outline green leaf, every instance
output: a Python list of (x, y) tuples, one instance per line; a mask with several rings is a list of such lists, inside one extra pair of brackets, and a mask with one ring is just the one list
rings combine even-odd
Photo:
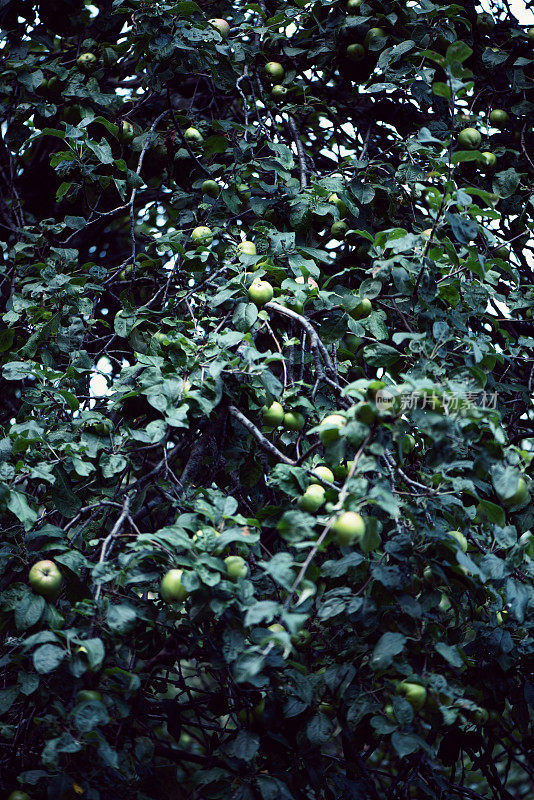
[(44, 644), (33, 653), (33, 663), (36, 670), (39, 674), (47, 674), (55, 670), (60, 665), (66, 654), (64, 650), (56, 645), (48, 644)]
[(374, 671), (385, 669), (393, 663), (394, 657), (402, 652), (407, 641), (405, 636), (399, 633), (387, 632), (381, 636), (374, 649), (371, 659), (371, 666)]
[(447, 47), (445, 58), (448, 65), (462, 63), (472, 55), (473, 51), (468, 45), (461, 41), (457, 41)]
[(240, 730), (236, 738), (232, 743), (230, 749), (233, 756), (249, 763), (255, 757), (259, 749), (260, 743), (259, 737), (257, 734), (249, 732), (250, 731)]
[(8, 509), (23, 523), (25, 529), (28, 530), (38, 518), (37, 512), (31, 508), (26, 497), (23, 493), (11, 490), (8, 497), (7, 504)]
[(492, 187), (493, 191), (503, 198), (511, 197), (516, 191), (520, 183), (520, 176), (512, 166), (508, 169), (496, 174), (493, 180)]

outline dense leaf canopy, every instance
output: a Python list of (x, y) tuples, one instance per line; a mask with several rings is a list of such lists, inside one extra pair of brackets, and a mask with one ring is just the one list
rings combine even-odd
[(3, 0), (0, 4), (1, 47), (0, 230), (0, 391), (0, 789), (33, 798), (300, 800), (532, 799), (534, 788), (534, 537), (529, 485), (532, 476), (534, 341), (533, 319), (534, 31), (517, 20), (504, 0), (485, 13), (471, 0), (456, 4), (441, 0), (196, 0)]

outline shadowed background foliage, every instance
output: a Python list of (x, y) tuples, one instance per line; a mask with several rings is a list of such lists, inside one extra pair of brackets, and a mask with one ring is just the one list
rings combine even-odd
[(190, 799), (275, 800), (528, 800), (533, 790), (534, 629), (532, 472), (534, 348), (533, 291), (534, 29), (519, 23), (505, 1), (483, 14), (474, 2), (363, 0), (224, 2), (117, 0), (106, 2), (0, 2), (1, 55), (0, 221), (0, 526), (0, 788), (16, 800)]

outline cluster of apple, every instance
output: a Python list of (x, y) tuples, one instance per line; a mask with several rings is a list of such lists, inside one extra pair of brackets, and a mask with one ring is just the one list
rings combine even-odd
[[(185, 601), (189, 594), (182, 581), (184, 570), (177, 568), (172, 568), (166, 572), (161, 581), (159, 592), (160, 596), (165, 602), (172, 603)], [(236, 581), (247, 576), (248, 572), (248, 567), (244, 558), (238, 555), (229, 555), (224, 560), (226, 571), (226, 575), (229, 580)]]
[[(479, 130), (473, 127), (466, 127), (459, 132), (458, 139), (458, 143), (460, 147), (466, 150), (474, 150), (478, 149), (482, 141), (482, 136)], [(489, 121), (492, 126), (500, 129), (505, 128), (509, 120), (509, 114), (503, 109), (492, 109), (489, 115)], [(481, 154), (484, 159), (485, 165), (488, 170), (492, 170), (496, 166), (497, 158), (491, 151), (483, 151)]]
[(262, 410), (262, 416), (264, 424), (270, 431), (277, 427), (282, 426), (287, 430), (297, 432), (301, 430), (304, 426), (305, 420), (304, 416), (300, 412), (292, 411), (286, 412), (278, 401), (274, 401), (270, 406), (264, 406)]

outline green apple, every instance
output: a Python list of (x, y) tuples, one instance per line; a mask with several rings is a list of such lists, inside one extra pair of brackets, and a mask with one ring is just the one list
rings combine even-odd
[(487, 13), (482, 13), (477, 15), (476, 22), (477, 27), (484, 33), (489, 33), (493, 28), (495, 24), (494, 20), (491, 14)]
[(365, 46), (374, 40), (381, 38), (386, 38), (386, 33), (382, 28), (378, 27), (372, 27), (367, 33), (364, 39)]
[(405, 434), (401, 440), (401, 444), (402, 450), (404, 454), (408, 454), (412, 452), (415, 448), (416, 442), (415, 438), (410, 434)]
[(287, 412), (284, 416), (283, 422), (283, 426), (286, 430), (291, 431), (300, 431), (304, 427), (305, 421), (304, 415), (298, 412)]
[(332, 193), (328, 198), (328, 202), (334, 204), (338, 210), (341, 217), (346, 216), (347, 212), (347, 207), (345, 203), (336, 193)]
[(16, 790), (11, 793), (7, 799), (8, 800), (31, 800), (30, 796), (25, 792), (20, 790)]
[(361, 337), (354, 335), (356, 334), (348, 333), (344, 337), (344, 341), (346, 349), (353, 353), (357, 351), (360, 346), (362, 345), (362, 341)]
[(247, 184), (243, 183), (239, 183), (236, 187), (237, 193), (241, 200), (246, 201), (250, 200), (251, 196), (251, 192), (250, 188)]
[(241, 556), (231, 555), (224, 559), (227, 574), (230, 579), (235, 580), (246, 577), (249, 570), (245, 561)]
[(509, 120), (509, 115), (505, 110), (501, 109), (495, 109), (490, 112), (489, 117), (490, 123), (496, 127), (500, 128), (505, 127)]
[(238, 249), (241, 253), (249, 255), (256, 255), (257, 253), (256, 246), (254, 242), (250, 241), (243, 241), (238, 244)]
[(435, 577), (430, 565), (425, 565), (423, 572), (423, 579), (424, 583), (430, 586), (434, 585), (435, 581)]
[(269, 282), (259, 279), (255, 279), (249, 287), (248, 292), (250, 298), (257, 306), (262, 306), (269, 302), (273, 299), (274, 293), (273, 287)]
[(226, 20), (218, 18), (214, 18), (209, 20), (209, 24), (216, 28), (219, 32), (222, 38), (226, 39), (230, 32), (230, 25)]
[(264, 406), (262, 411), (263, 421), (265, 425), (272, 427), (276, 427), (282, 424), (284, 419), (285, 413), (281, 403), (274, 401), (269, 407)]
[(396, 693), (405, 697), (416, 711), (420, 710), (425, 704), (427, 696), (427, 689), (419, 684), (406, 681), (400, 681), (396, 687)]
[(391, 720), (391, 721), (395, 721), (394, 710), (392, 704), (387, 704), (384, 708), (384, 712), (387, 718)]
[(306, 490), (304, 494), (298, 499), (298, 504), (301, 509), (309, 513), (315, 513), (325, 501), (325, 488), (319, 484), (311, 484)]
[(134, 127), (131, 122), (126, 120), (122, 120), (119, 124), (118, 129), (118, 138), (121, 143), (126, 144), (132, 141), (135, 136), (135, 131)]
[(472, 127), (467, 127), (460, 132), (458, 136), (458, 142), (461, 147), (465, 149), (477, 149), (482, 141), (482, 137), (479, 131)]
[(362, 319), (368, 317), (372, 312), (372, 305), (370, 299), (364, 297), (357, 306), (348, 313), (354, 319)]
[(356, 538), (361, 539), (365, 531), (365, 524), (363, 519), (359, 513), (350, 512), (344, 512), (338, 516), (332, 525), (331, 530), (338, 545), (341, 546), (350, 546)]
[(363, 401), (358, 403), (356, 409), (356, 415), (359, 421), (368, 426), (372, 426), (376, 419), (377, 415), (377, 411), (375, 406), (368, 402)]
[(348, 0), (347, 5), (347, 10), (349, 14), (357, 14), (359, 11), (359, 9), (363, 2), (363, 0)]
[(93, 701), (102, 701), (102, 696), (101, 692), (96, 690), (82, 689), (77, 692), (76, 697), (76, 701), (77, 703)]
[(463, 553), (467, 552), (468, 547), (468, 543), (467, 539), (464, 534), (460, 531), (456, 530), (447, 531), (447, 535), (455, 539), (458, 543)]
[(279, 84), (277, 84), (272, 87), (271, 92), (271, 96), (275, 99), (279, 100), (280, 99), (284, 99), (288, 92), (288, 88)]
[(188, 591), (182, 584), (181, 580), (183, 573), (183, 569), (170, 569), (164, 576), (161, 582), (159, 591), (161, 598), (167, 602), (180, 602), (186, 599), (188, 595)]
[(205, 226), (197, 226), (192, 232), (191, 237), (195, 244), (209, 245), (213, 240), (213, 234), (210, 228)]
[(347, 422), (345, 417), (339, 414), (330, 414), (325, 417), (320, 424), (321, 428), (318, 432), (319, 438), (323, 445), (331, 443), (335, 441), (339, 438), (340, 429), (344, 427)]
[(195, 126), (191, 126), (184, 131), (184, 137), (187, 142), (195, 144), (201, 144), (203, 141), (203, 137), (199, 130)]
[(527, 35), (529, 39), (529, 40), (534, 41), (534, 27), (528, 28)]
[(362, 44), (354, 43), (347, 46), (346, 51), (346, 57), (352, 61), (357, 62), (361, 61), (365, 58), (366, 52), (365, 48)]
[(284, 76), (285, 72), (284, 68), (279, 62), (271, 61), (265, 65), (264, 70), (267, 76), (275, 83), (280, 83)]
[(528, 488), (526, 483), (523, 477), (519, 477), (518, 482), (517, 488), (515, 492), (511, 497), (505, 498), (499, 494), (499, 498), (505, 505), (510, 506), (514, 506), (522, 504), (527, 498), (529, 494)]
[(220, 192), (220, 188), (219, 184), (215, 181), (211, 179), (206, 179), (202, 184), (201, 189), (203, 193), (213, 198), (217, 198)]
[(82, 53), (77, 59), (76, 63), (80, 71), (86, 74), (89, 74), (94, 71), (97, 65), (97, 58), (94, 54), (89, 52)]
[(49, 600), (56, 600), (60, 594), (63, 582), (63, 578), (56, 564), (51, 560), (42, 560), (35, 563), (31, 568), (29, 572), (29, 582), (33, 591)]
[(332, 471), (327, 466), (323, 465), (319, 465), (313, 469), (312, 473), (321, 479), (330, 483), (334, 483), (334, 475)]
[(485, 150), (482, 154), (484, 160), (484, 164), (487, 169), (492, 169), (496, 166), (497, 158), (494, 153)]
[(348, 230), (348, 225), (342, 220), (336, 220), (332, 225), (330, 229), (330, 233), (332, 237), (339, 240), (343, 240)]

